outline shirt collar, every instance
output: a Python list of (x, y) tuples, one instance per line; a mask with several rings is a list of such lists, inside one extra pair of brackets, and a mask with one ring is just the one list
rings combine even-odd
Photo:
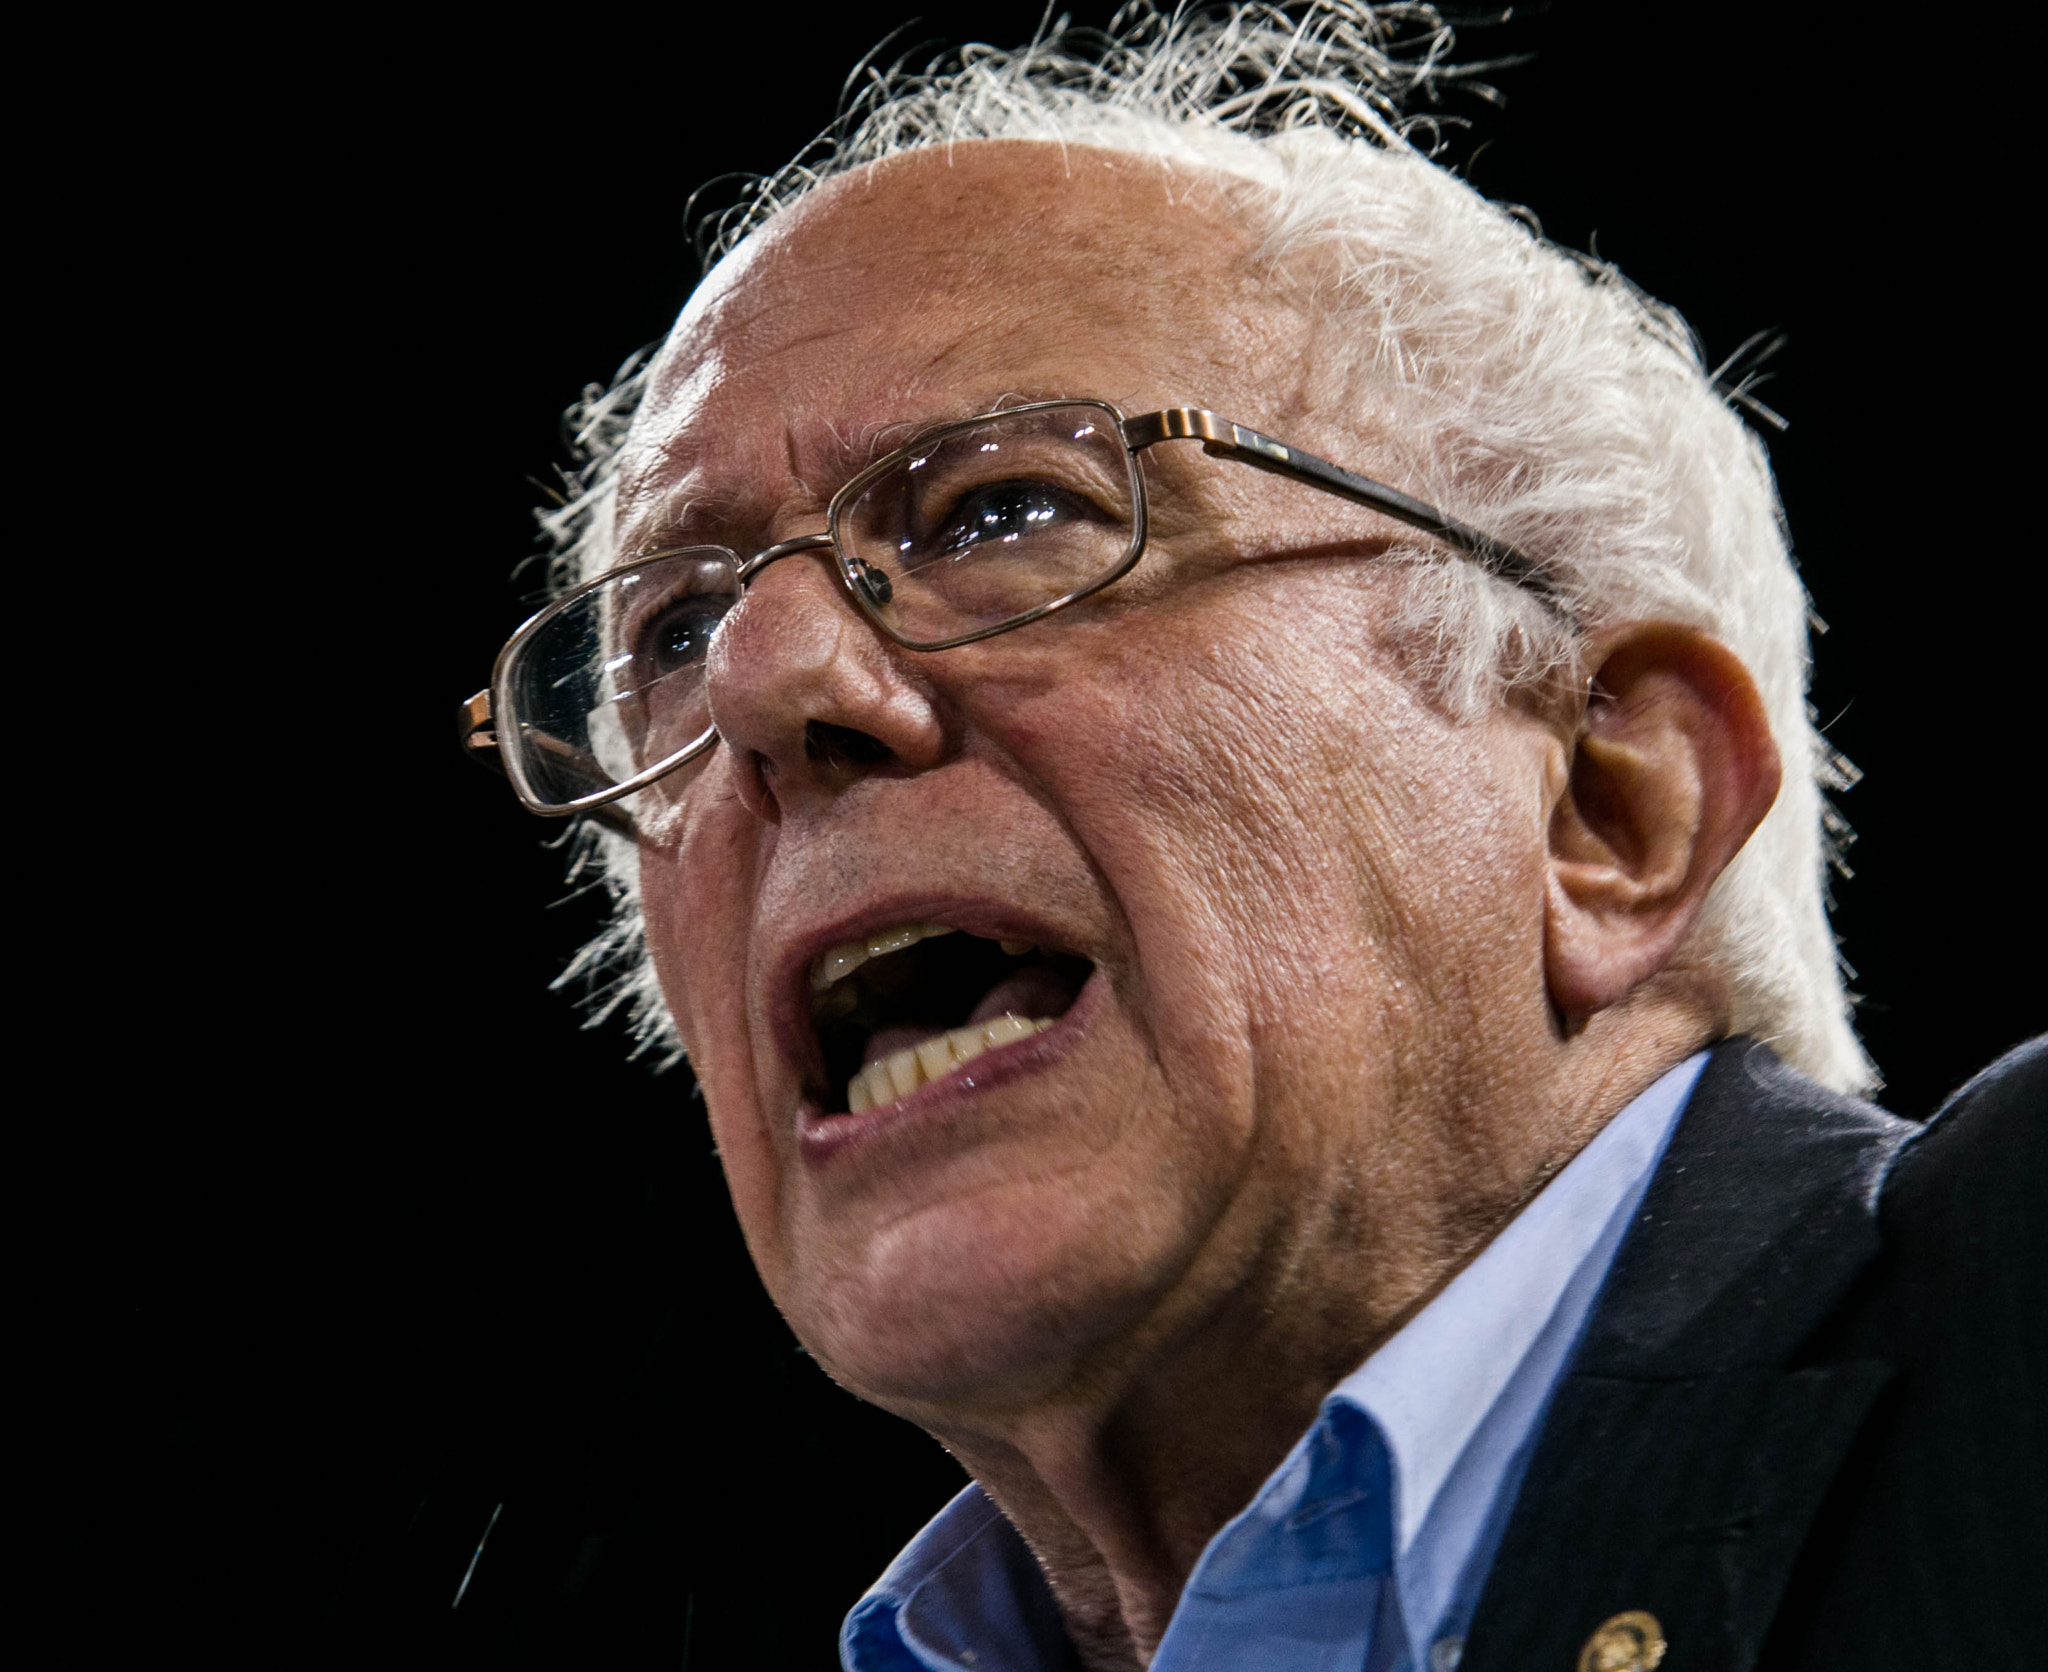
[(1382, 1428), (1394, 1460), (1396, 1483), (1394, 1545), (1397, 1558), (1412, 1546), (1455, 1463), (1540, 1337), (1620, 1207), (1632, 1213), (1709, 1054), (1702, 1051), (1664, 1075), (1605, 1125), (1512, 1222), (1420, 1312), (1329, 1396), (1368, 1412)]
[(1072, 1664), (1063, 1624), (1042, 1572), (1022, 1538), (976, 1484), (961, 1492), (911, 1541), (847, 1617), (839, 1639), (842, 1664), (859, 1672), (914, 1672), (958, 1668), (968, 1672), (1055, 1672)]

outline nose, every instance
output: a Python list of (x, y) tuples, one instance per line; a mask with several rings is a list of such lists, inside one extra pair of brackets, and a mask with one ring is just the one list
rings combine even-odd
[(878, 633), (847, 597), (834, 575), (830, 551), (795, 553), (760, 570), (713, 640), (706, 671), (711, 720), (731, 754), (740, 797), (757, 817), (773, 822), (807, 802), (823, 803), (868, 776), (926, 770), (942, 758), (946, 740), (932, 689), (908, 654)]

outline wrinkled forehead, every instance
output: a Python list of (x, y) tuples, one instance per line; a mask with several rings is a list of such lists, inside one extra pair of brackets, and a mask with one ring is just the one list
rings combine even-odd
[(776, 218), (716, 268), (689, 302), (658, 359), (620, 467), (622, 547), (686, 506), (717, 506), (735, 524), (759, 519), (781, 503), (822, 501), (862, 465), (924, 424), (971, 415), (1003, 400), (1095, 395), (1135, 409), (1150, 403), (1243, 404), (1252, 387), (1265, 411), (1290, 407), (1303, 349), (1300, 314), (1255, 263), (1256, 235), (1239, 195), (1225, 183), (1142, 157), (1038, 142), (983, 142), (911, 153), (840, 177)]

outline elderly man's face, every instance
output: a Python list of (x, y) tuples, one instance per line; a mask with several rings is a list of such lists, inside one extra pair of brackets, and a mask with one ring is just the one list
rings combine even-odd
[[(1459, 725), (1429, 703), (1383, 637), (1397, 577), (1374, 559), (1388, 527), (1301, 488), (1171, 445), (1148, 454), (1154, 538), (1137, 572), (1078, 608), (1004, 636), (937, 654), (905, 652), (874, 633), (817, 556), (790, 557), (763, 573), (715, 641), (710, 691), (721, 744), (644, 824), (641, 884), (654, 959), (704, 1091), (741, 1222), (767, 1285), (803, 1340), (841, 1381), (909, 1414), (1017, 1407), (1107, 1377), (1218, 1322), (1373, 1287), (1377, 1268), (1432, 1257), (1407, 1244), (1406, 1193), (1514, 1189), (1442, 1112), (1514, 1099), (1502, 1084), (1549, 1024), (1541, 957), (1544, 823), (1561, 753), (1553, 730), (1513, 711)], [(923, 153), (839, 182), (725, 265), (693, 302), (667, 349), (625, 465), (620, 530), (627, 550), (684, 538), (753, 549), (820, 528), (826, 500), (883, 442), (1017, 398), (1105, 397), (1129, 412), (1202, 404), (1370, 472), (1381, 462), (1370, 420), (1321, 409), (1308, 324), (1251, 266), (1246, 240), (1213, 194), (1150, 163), (1009, 143)], [(862, 972), (901, 1006), (869, 1055), (932, 1031), (936, 1005), (1058, 1019), (897, 1101), (851, 1115), (812, 1025), (812, 968), (826, 950), (899, 924), (1039, 947), (1003, 989), (1006, 952), (939, 939)]]

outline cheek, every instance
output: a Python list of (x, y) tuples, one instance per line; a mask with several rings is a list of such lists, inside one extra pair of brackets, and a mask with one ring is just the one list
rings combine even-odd
[[(1162, 598), (1089, 641), (1055, 691), (1011, 710), (1014, 746), (1049, 779), (1129, 912), (1149, 979), (1242, 1011), (1254, 1029), (1410, 1032), (1442, 966), (1466, 961), (1476, 939), (1491, 959), (1530, 963), (1527, 928), (1540, 922), (1541, 795), (1523, 793), (1514, 747), (1503, 751), (1491, 725), (1457, 725), (1422, 701), (1374, 635), (1388, 607), (1380, 587), (1352, 578), (1320, 582), (1297, 568), (1214, 590), (1215, 604), (1188, 606)], [(1503, 945), (1503, 911), (1516, 925)]]
[(1170, 601), (1126, 617), (1061, 687), (1037, 752), (1065, 798), (1097, 815), (1100, 845), (1144, 851), (1136, 886), (1171, 886), (1262, 941), (1288, 920), (1313, 926), (1334, 908), (1345, 919), (1355, 916), (1363, 870), (1396, 834), (1401, 801), (1397, 756), (1427, 740), (1399, 734), (1414, 718), (1402, 689), (1356, 647), (1367, 641), (1362, 602), (1337, 587), (1324, 608), (1275, 608), (1271, 581), (1264, 588), (1214, 588), (1224, 596), (1206, 607), (1175, 608)]
[[(748, 831), (735, 820), (708, 816), (697, 809), (737, 805), (713, 785), (702, 785), (692, 792), (690, 819), (676, 824), (665, 844), (643, 848), (640, 863), (640, 891), (650, 962), (704, 1098), (712, 1131), (743, 1231), (766, 1277), (777, 1265), (775, 1221), (780, 1197), (781, 1162), (761, 1116), (752, 1060), (752, 1037), (745, 1005), (754, 890), (749, 882), (757, 860)], [(704, 877), (729, 879), (717, 887), (704, 886)]]
[(704, 965), (717, 931), (718, 903), (704, 890), (691, 886), (691, 877), (701, 875), (676, 848), (641, 852), (639, 883), (648, 954), (664, 999), (700, 1077), (711, 1065), (701, 1043), (717, 1037), (715, 1019), (702, 1013), (696, 995), (715, 994), (719, 984), (706, 978)]
[(654, 839), (642, 842), (639, 861), (639, 888), (649, 955), (664, 997), (700, 1075), (714, 1066), (713, 1044), (741, 1037), (723, 1024), (743, 993), (759, 842), (729, 785), (718, 780), (731, 769), (726, 750), (718, 749), (705, 773), (690, 782), (688, 796), (635, 813), (643, 827), (654, 826)]

